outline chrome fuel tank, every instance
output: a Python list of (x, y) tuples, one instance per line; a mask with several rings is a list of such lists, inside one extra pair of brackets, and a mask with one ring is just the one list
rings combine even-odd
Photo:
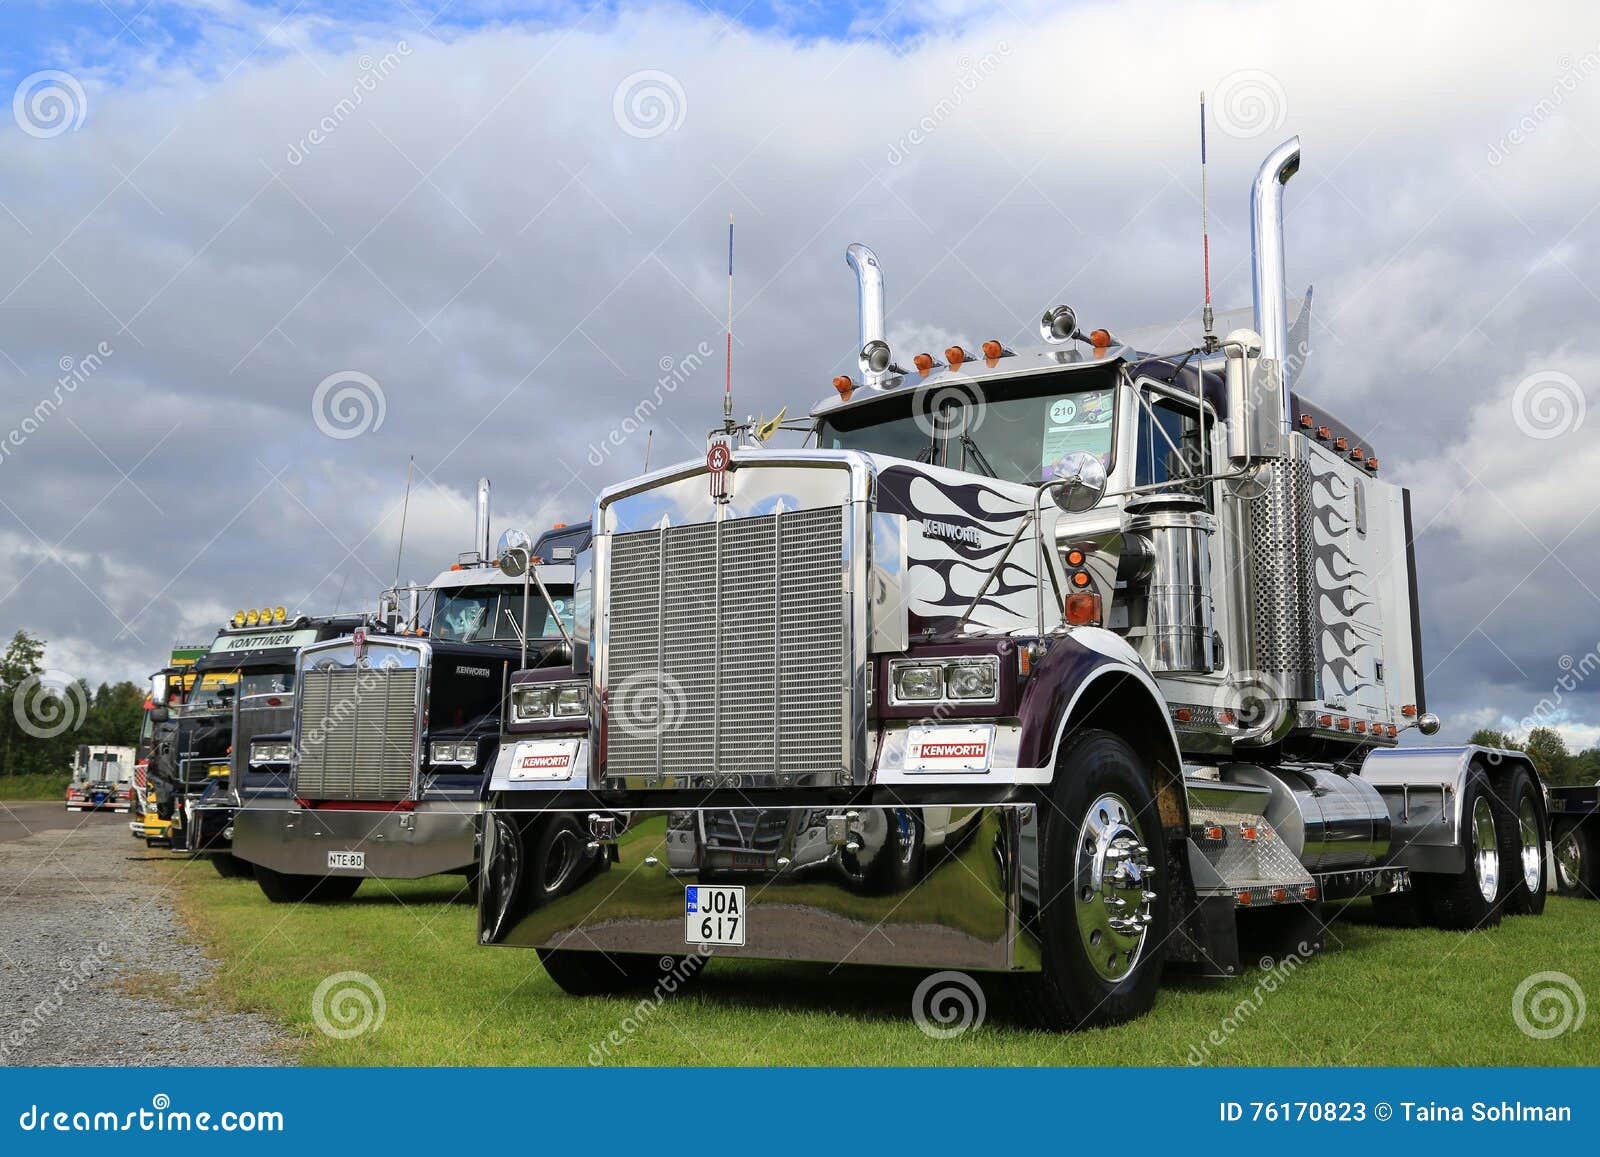
[(1223, 779), (1267, 788), (1272, 793), (1265, 817), (1310, 872), (1322, 872), (1370, 866), (1387, 854), (1392, 839), (1388, 806), (1374, 787), (1359, 777), (1343, 775), (1326, 767), (1294, 765), (1271, 768), (1236, 764), (1221, 769)]

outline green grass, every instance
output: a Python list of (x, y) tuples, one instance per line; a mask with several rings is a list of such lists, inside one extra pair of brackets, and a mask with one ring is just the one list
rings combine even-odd
[[(202, 864), (161, 866), (182, 875), (177, 894), (188, 923), (221, 965), (213, 993), (232, 1007), (261, 1011), (293, 1033), (301, 1062), (321, 1065), (638, 1064), (1182, 1065), (1201, 1055), (1205, 1063), (1235, 1065), (1592, 1065), (1600, 1062), (1600, 1016), (1553, 1040), (1534, 1040), (1520, 1031), (1512, 1015), (1513, 994), (1524, 977), (1546, 970), (1570, 974), (1590, 996), (1600, 996), (1600, 903), (1553, 899), (1543, 919), (1516, 918), (1491, 931), (1470, 935), (1388, 928), (1372, 923), (1368, 904), (1352, 904), (1331, 928), (1338, 946), (1265, 987), (1262, 973), (1231, 981), (1170, 978), (1152, 1014), (1129, 1025), (1065, 1036), (1034, 1032), (1014, 1020), (994, 978), (984, 978), (990, 997), (987, 1023), (953, 1040), (924, 1036), (910, 1017), (912, 994), (924, 972), (735, 961), (713, 961), (695, 988), (641, 1014), (638, 998), (569, 998), (554, 987), (532, 951), (474, 946), (474, 915), (457, 878), (366, 883), (354, 901), (337, 906), (271, 906), (251, 880), (221, 880)], [(340, 971), (365, 972), (382, 988), (387, 1009), (381, 1027), (346, 1041), (319, 1032), (312, 1014), (313, 993), (321, 980)]]
[(55, 773), (32, 773), (0, 776), (0, 800), (17, 801), (64, 800), (67, 787), (71, 779), (70, 772)]

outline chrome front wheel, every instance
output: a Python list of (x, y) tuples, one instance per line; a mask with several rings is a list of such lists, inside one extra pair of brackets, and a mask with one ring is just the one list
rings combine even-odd
[(1137, 817), (1125, 799), (1116, 794), (1105, 794), (1092, 801), (1081, 823), (1074, 902), (1078, 929), (1089, 963), (1102, 978), (1112, 982), (1128, 974), (1138, 964), (1153, 917), (1150, 910), (1155, 895), (1147, 886), (1153, 875), (1149, 850)]

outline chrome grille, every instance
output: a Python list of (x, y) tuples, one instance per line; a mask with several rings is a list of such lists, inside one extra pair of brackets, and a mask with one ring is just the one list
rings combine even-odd
[(415, 668), (371, 669), (337, 668), (311, 669), (303, 672), (297, 698), (300, 750), (296, 773), (296, 796), (317, 800), (403, 800), (411, 794), (415, 745), (418, 730), (417, 705), (418, 672)]
[(844, 510), (832, 507), (615, 535), (611, 540), (606, 681), (608, 690), (606, 762), (608, 776), (702, 776), (707, 774), (823, 778), (829, 782), (846, 775), (843, 756), (846, 706)]
[(1286, 698), (1305, 699), (1314, 695), (1315, 651), (1317, 612), (1313, 602), (1310, 468), (1303, 460), (1288, 458), (1274, 462), (1266, 492), (1246, 505), (1249, 536), (1250, 587), (1252, 602), (1254, 669), (1277, 677)]

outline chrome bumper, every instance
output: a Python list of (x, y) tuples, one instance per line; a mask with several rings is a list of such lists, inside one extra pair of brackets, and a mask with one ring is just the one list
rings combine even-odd
[(520, 810), (514, 799), (487, 812), (479, 893), (479, 941), (484, 944), (660, 955), (697, 951), (685, 938), (686, 887), (697, 884), (746, 886), (747, 943), (709, 951), (731, 957), (1007, 971), (1038, 969), (1040, 955), (1030, 927), (1038, 905), (1036, 810), (1025, 803), (980, 807), (692, 809), (604, 813)]
[(238, 858), (288, 875), (329, 875), (328, 852), (357, 850), (365, 854), (365, 870), (358, 872), (342, 870), (336, 874), (355, 874), (383, 878), (417, 878), (469, 868), (476, 862), (478, 820), (482, 805), (476, 802), (423, 802), (413, 811), (369, 811), (308, 809), (286, 800), (258, 800), (234, 813), (232, 852)]

